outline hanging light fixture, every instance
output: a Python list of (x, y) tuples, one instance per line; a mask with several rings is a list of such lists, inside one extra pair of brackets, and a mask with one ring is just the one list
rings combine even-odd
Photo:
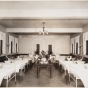
[(43, 30), (38, 32), (40, 33), (38, 34), (44, 34), (42, 35), (48, 34), (48, 31), (45, 30), (45, 25), (44, 27), (45, 22), (43, 22)]

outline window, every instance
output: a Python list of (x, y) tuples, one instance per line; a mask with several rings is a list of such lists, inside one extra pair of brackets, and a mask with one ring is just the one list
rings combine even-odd
[(76, 54), (78, 54), (78, 43), (76, 43)]
[(17, 52), (17, 42), (16, 44), (16, 54)]
[(0, 54), (3, 54), (3, 40), (0, 40)]
[(72, 54), (73, 52), (73, 43), (72, 45)]
[(86, 55), (88, 55), (88, 40), (86, 40)]
[(13, 53), (13, 42), (11, 40), (11, 53)]

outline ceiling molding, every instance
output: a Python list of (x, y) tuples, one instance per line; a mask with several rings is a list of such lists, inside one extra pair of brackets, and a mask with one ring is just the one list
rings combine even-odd
[(79, 18), (83, 18), (88, 19), (88, 9), (59, 9), (55, 10), (0, 10), (0, 19), (4, 19), (9, 18), (7, 19), (11, 18), (15, 19), (13, 18), (23, 18), (21, 19), (26, 18), (43, 18), (41, 19), (46, 18), (48, 18), (46, 19), (51, 18), (55, 18), (62, 19), (60, 18), (67, 19), (65, 18), (69, 19), (70, 17), (70, 19)]
[[(81, 33), (82, 32), (82, 28), (46, 28), (44, 29), (51, 33)], [(6, 28), (6, 32), (15, 33), (40, 33), (38, 32), (43, 30), (43, 28)]]
[(1, 1), (88, 1), (88, 0), (0, 0)]

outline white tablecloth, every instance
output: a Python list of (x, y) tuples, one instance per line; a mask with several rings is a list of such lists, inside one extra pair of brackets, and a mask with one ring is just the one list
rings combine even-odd
[(10, 77), (12, 73), (16, 71), (16, 67), (15, 64), (3, 64), (3, 66), (0, 70), (0, 86), (2, 82), (2, 80), (6, 77)]

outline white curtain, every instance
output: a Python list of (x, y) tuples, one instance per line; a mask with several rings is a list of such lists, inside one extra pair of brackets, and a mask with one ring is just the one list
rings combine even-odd
[(2, 50), (2, 54), (6, 54), (6, 33), (0, 31), (0, 40), (3, 40)]
[(86, 33), (84, 33), (83, 36), (83, 55), (86, 55)]
[(11, 40), (13, 45), (12, 47), (12, 51), (14, 54), (14, 37), (10, 35), (9, 36), (9, 55), (11, 52)]
[(9, 35), (9, 55), (11, 52), (11, 43), (12, 39), (11, 35)]
[[(71, 54), (73, 52), (74, 53), (74, 38), (71, 38)], [(73, 51), (72, 50), (72, 44), (73, 46)]]
[(87, 32), (83, 34), (83, 55), (86, 55), (86, 42), (88, 39), (88, 32)]
[(2, 32), (2, 36), (3, 44), (2, 50), (3, 52), (1, 53), (6, 54), (6, 34)]
[(78, 37), (75, 37), (75, 55), (76, 53), (76, 43), (78, 43), (78, 45), (77, 50), (78, 48), (78, 54), (80, 54), (80, 49), (79, 45), (80, 41), (80, 36), (76, 36)]
[(14, 36), (9, 35), (9, 55), (11, 52), (11, 40), (13, 43), (12, 52), (15, 53), (16, 53), (16, 43), (17, 45), (17, 53), (18, 51), (18, 38), (12, 37)]
[(14, 52), (14, 38), (15, 37), (11, 36), (12, 38), (12, 42), (13, 44), (12, 49), (13, 54)]
[(0, 30), (0, 40), (2, 40), (2, 32)]
[(16, 43), (17, 45), (17, 53), (18, 51), (18, 38), (15, 38), (14, 49), (16, 54)]

